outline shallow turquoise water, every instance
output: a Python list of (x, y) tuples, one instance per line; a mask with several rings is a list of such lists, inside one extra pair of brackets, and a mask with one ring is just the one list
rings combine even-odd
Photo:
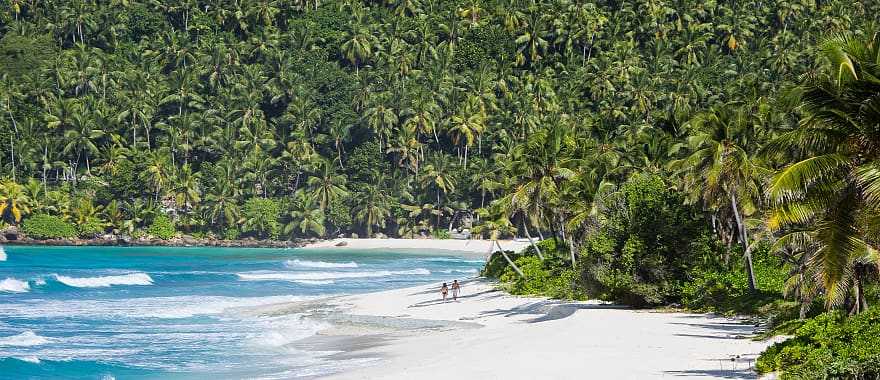
[(0, 378), (18, 379), (43, 378), (87, 379), (198, 378), (305, 378), (340, 371), (370, 359), (328, 360), (325, 353), (302, 351), (291, 345), (328, 325), (301, 315), (261, 316), (247, 310), (265, 305), (330, 295), (368, 292), (474, 276), (483, 262), (453, 257), (441, 251), (335, 250), (142, 247), (6, 247), (0, 247)]

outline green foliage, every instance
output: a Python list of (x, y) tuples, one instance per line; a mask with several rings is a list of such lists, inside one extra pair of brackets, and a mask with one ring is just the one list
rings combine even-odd
[(105, 175), (105, 179), (108, 185), (107, 187), (112, 195), (112, 199), (121, 199), (121, 200), (138, 198), (145, 196), (148, 190), (143, 186), (143, 181), (139, 180), (139, 175), (146, 170), (146, 162), (138, 157), (132, 157), (132, 160), (123, 160), (116, 166), (115, 170)]
[[(759, 292), (751, 292), (748, 286), (747, 274), (741, 265), (736, 265), (732, 269), (728, 269), (723, 266), (694, 267), (688, 276), (692, 279), (681, 286), (681, 302), (686, 307), (698, 310), (725, 312), (754, 313), (762, 306), (781, 298), (784, 284), (788, 276), (788, 271), (777, 256), (771, 254), (765, 246), (756, 250), (753, 255), (754, 270), (758, 279)], [(739, 253), (733, 252), (734, 257)]]
[(347, 163), (347, 168), (350, 178), (355, 181), (369, 183), (376, 183), (380, 177), (391, 171), (390, 165), (385, 159), (377, 141), (367, 141), (353, 149)]
[(147, 234), (163, 240), (167, 240), (173, 238), (176, 234), (175, 226), (171, 218), (164, 214), (160, 214), (155, 217), (146, 231)]
[(450, 239), (450, 234), (448, 230), (444, 229), (436, 229), (431, 232), (431, 236), (435, 239), (442, 239), (440, 240), (446, 239)]
[(224, 230), (222, 234), (222, 238), (226, 240), (233, 240), (238, 239), (241, 234), (241, 231), (237, 228), (233, 227), (229, 227)]
[(508, 289), (512, 294), (525, 295), (539, 295), (561, 299), (585, 299), (586, 295), (577, 287), (577, 274), (575, 270), (565, 266), (564, 262), (560, 260), (541, 260), (536, 256), (524, 256), (516, 259), (515, 262), (524, 273), (525, 278), (520, 277), (509, 265), (504, 268), (500, 278), (502, 282), (508, 284)]
[(680, 284), (686, 280), (687, 269), (704, 260), (699, 255), (712, 251), (703, 237), (706, 233), (706, 226), (698, 213), (689, 207), (682, 205), (682, 198), (667, 187), (662, 178), (650, 175), (637, 175), (630, 178), (619, 191), (608, 195), (604, 201), (607, 205), (598, 231), (587, 240), (581, 256), (583, 276), (587, 290), (591, 294), (619, 301), (635, 306), (647, 306), (677, 301)]
[(123, 23), (125, 27), (121, 37), (131, 42), (137, 43), (144, 38), (150, 38), (150, 36), (156, 36), (168, 27), (162, 14), (152, 10), (141, 4), (136, 4), (129, 7), (126, 12), (121, 13), (119, 21)]
[(326, 213), (326, 220), (332, 227), (331, 231), (335, 230), (337, 233), (346, 228), (352, 224), (352, 217), (351, 208), (345, 200), (341, 199), (334, 199), (330, 204)]
[(27, 218), (22, 222), (21, 227), (22, 231), (28, 236), (35, 239), (48, 239), (73, 238), (77, 236), (77, 232), (76, 227), (56, 216), (41, 214), (36, 214)]
[(78, 236), (85, 238), (93, 238), (99, 235), (104, 233), (106, 231), (105, 226), (99, 219), (95, 218), (88, 218), (79, 224), (78, 222), (76, 227), (78, 232)]
[[(494, 253), (489, 259), (483, 269), (481, 271), (479, 275), (490, 278), (499, 279), (505, 272), (509, 265), (508, 263), (500, 253)], [(511, 251), (507, 251), (508, 256), (515, 262), (518, 258), (524, 256)], [(497, 248), (493, 248), (494, 252)]]
[(243, 210), (243, 216), (245, 221), (243, 225), (242, 233), (250, 233), (260, 237), (268, 237), (277, 239), (281, 232), (282, 226), (279, 221), (281, 214), (281, 206), (279, 201), (268, 198), (251, 198), (245, 204)]
[(0, 74), (8, 74), (12, 79), (30, 73), (39, 73), (41, 69), (52, 61), (56, 54), (57, 48), (50, 37), (46, 36), (39, 36), (33, 37), (16, 33), (7, 33), (0, 38)]
[(797, 329), (794, 337), (786, 341), (775, 344), (766, 350), (759, 358), (756, 365), (757, 370), (762, 373), (782, 371), (782, 379), (873, 379), (880, 375), (880, 309), (873, 308), (862, 314), (847, 319), (842, 312), (828, 312), (810, 320)]

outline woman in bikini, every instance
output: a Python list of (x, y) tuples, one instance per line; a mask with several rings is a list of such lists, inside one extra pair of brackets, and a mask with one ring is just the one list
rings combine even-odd
[(445, 301), (447, 300), (448, 288), (447, 284), (445, 282), (442, 284), (441, 291), (443, 301)]

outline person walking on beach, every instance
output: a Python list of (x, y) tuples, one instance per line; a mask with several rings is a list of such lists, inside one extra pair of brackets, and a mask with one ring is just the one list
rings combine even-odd
[(457, 301), (460, 291), (460, 285), (456, 278), (453, 283), (452, 286), (452, 291), (453, 299)]
[(444, 302), (447, 300), (448, 288), (447, 284), (445, 282), (442, 284), (441, 291), (442, 297)]

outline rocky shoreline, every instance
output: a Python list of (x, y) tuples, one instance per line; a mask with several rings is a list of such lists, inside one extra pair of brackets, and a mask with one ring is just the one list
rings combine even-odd
[(160, 246), (183, 247), (230, 247), (253, 248), (298, 248), (315, 241), (309, 240), (300, 240), (288, 241), (255, 239), (251, 238), (232, 240), (227, 240), (212, 238), (197, 238), (187, 235), (172, 238), (167, 240), (149, 237), (134, 238), (127, 236), (108, 235), (87, 239), (82, 238), (66, 239), (35, 239), (16, 233), (12, 235), (8, 232), (0, 234), (0, 244), (11, 245), (75, 246)]

